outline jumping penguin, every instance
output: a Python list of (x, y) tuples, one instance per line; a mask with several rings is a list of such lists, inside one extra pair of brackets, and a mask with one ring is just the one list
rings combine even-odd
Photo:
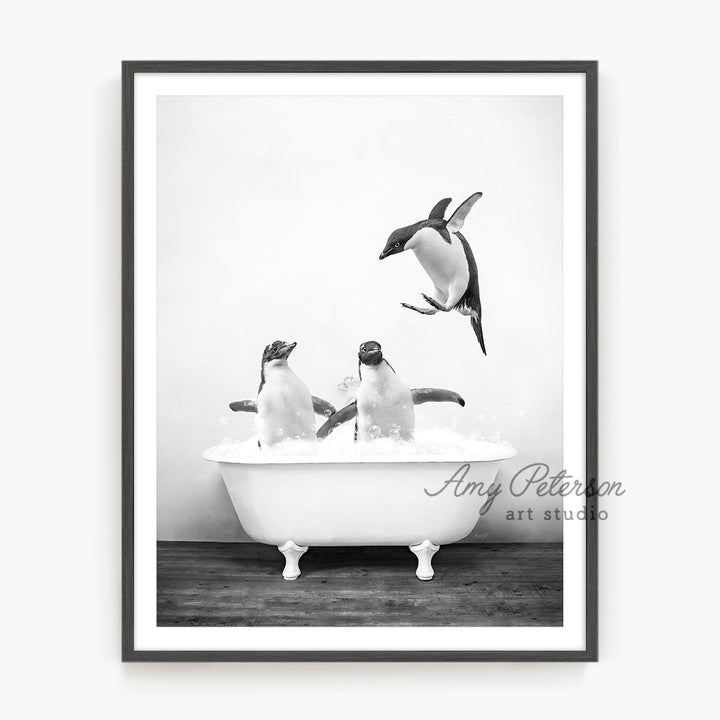
[(472, 251), (467, 241), (460, 231), (468, 214), (474, 205), (482, 196), (482, 192), (476, 192), (463, 202), (448, 220), (443, 219), (451, 198), (440, 200), (431, 210), (429, 218), (393, 231), (379, 257), (380, 260), (395, 254), (411, 249), (434, 284), (434, 296), (422, 295), (431, 308), (422, 308), (402, 302), (404, 307), (425, 315), (434, 315), (439, 311), (446, 312), (457, 310), (461, 315), (470, 316), (472, 327), (483, 352), (487, 356), (481, 322), (482, 313), (479, 292), (477, 265)]
[(381, 345), (373, 340), (360, 344), (358, 356), (360, 384), (355, 401), (333, 414), (317, 432), (317, 438), (324, 439), (338, 426), (355, 417), (355, 440), (381, 436), (412, 440), (415, 426), (414, 405), (430, 402), (454, 402), (464, 407), (465, 402), (459, 394), (448, 390), (429, 388), (410, 389), (397, 375), (393, 368), (383, 356)]
[(314, 413), (327, 417), (335, 413), (335, 408), (329, 402), (311, 395), (307, 387), (288, 366), (288, 358), (296, 346), (296, 342), (288, 343), (278, 340), (267, 346), (264, 350), (261, 363), (261, 379), (256, 400), (246, 399), (230, 403), (229, 408), (236, 412), (249, 412), (257, 414), (256, 425), (259, 447), (269, 446), (290, 438), (300, 438), (315, 442), (315, 426)]

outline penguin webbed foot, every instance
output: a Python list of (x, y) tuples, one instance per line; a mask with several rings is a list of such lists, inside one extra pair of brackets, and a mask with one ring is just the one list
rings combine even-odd
[(406, 308), (414, 311), (424, 315), (433, 315), (437, 313), (437, 309), (426, 308), (422, 308), (406, 303), (401, 303), (402, 306)]
[(441, 304), (438, 301), (422, 292), (421, 294), (423, 299), (437, 311), (447, 312), (448, 310)]

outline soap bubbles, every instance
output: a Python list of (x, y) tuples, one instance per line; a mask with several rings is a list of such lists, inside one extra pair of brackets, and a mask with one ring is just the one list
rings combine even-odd
[(399, 425), (393, 424), (390, 429), (388, 433), (389, 438), (396, 441), (401, 439), (401, 429)]
[(279, 437), (283, 437), (285, 434), (285, 433), (284, 429), (281, 428), (277, 428), (275, 432), (278, 438)]
[(338, 384), (338, 389), (342, 391), (348, 391), (353, 390), (360, 386), (360, 381), (358, 377), (352, 376), (346, 376)]
[(370, 441), (377, 440), (383, 437), (382, 433), (382, 429), (377, 425), (372, 425), (366, 430), (360, 431), (358, 434), (358, 439), (364, 442), (368, 442)]
[(223, 437), (223, 444), (204, 454), (205, 459), (215, 459), (225, 462), (249, 462), (260, 456), (277, 456), (312, 459), (317, 456), (333, 462), (352, 462), (358, 458), (369, 458), (379, 461), (386, 456), (411, 461), (419, 461), (430, 458), (454, 458), (459, 462), (491, 460), (514, 455), (511, 444), (504, 440), (492, 443), (492, 438), (484, 438), (480, 441), (444, 428), (421, 428), (411, 435), (406, 428), (401, 428), (403, 435), (399, 440), (395, 439), (396, 428), (392, 426), (386, 428), (386, 436), (374, 438), (367, 430), (360, 432), (358, 438), (362, 442), (352, 442), (352, 427), (346, 429), (350, 432), (334, 433), (321, 442), (315, 442), (309, 431), (306, 438), (292, 437), (296, 433), (286, 431), (281, 441), (258, 446), (256, 435), (242, 441)]
[(225, 426), (229, 423), (227, 422), (229, 422), (227, 417), (224, 416), (219, 418), (219, 424)]

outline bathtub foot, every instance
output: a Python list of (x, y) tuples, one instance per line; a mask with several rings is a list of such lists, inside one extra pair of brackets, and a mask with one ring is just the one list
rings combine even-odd
[(417, 577), (421, 580), (431, 580), (435, 574), (431, 564), (432, 557), (438, 551), (440, 546), (434, 544), (428, 540), (424, 540), (423, 542), (417, 545), (409, 546), (409, 549), (418, 557), (418, 567), (416, 573)]
[(278, 547), (279, 551), (285, 556), (286, 563), (283, 572), (283, 578), (286, 580), (292, 580), (296, 579), (300, 576), (301, 572), (299, 568), (299, 558), (308, 550), (308, 546), (300, 546), (292, 541), (288, 541), (283, 545)]

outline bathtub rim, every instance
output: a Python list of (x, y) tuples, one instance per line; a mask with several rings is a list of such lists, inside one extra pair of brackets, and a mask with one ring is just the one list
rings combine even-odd
[(251, 455), (244, 457), (228, 457), (215, 452), (217, 446), (206, 450), (202, 454), (202, 458), (207, 461), (230, 464), (245, 465), (347, 465), (366, 464), (370, 465), (385, 464), (458, 464), (488, 462), (498, 462), (514, 458), (519, 454), (516, 449), (498, 444), (496, 454), (489, 456), (477, 457), (470, 453), (463, 455), (442, 455), (412, 456), (406, 457), (398, 455), (371, 455), (350, 457), (337, 455), (291, 456), (281, 456), (275, 455), (261, 456)]

